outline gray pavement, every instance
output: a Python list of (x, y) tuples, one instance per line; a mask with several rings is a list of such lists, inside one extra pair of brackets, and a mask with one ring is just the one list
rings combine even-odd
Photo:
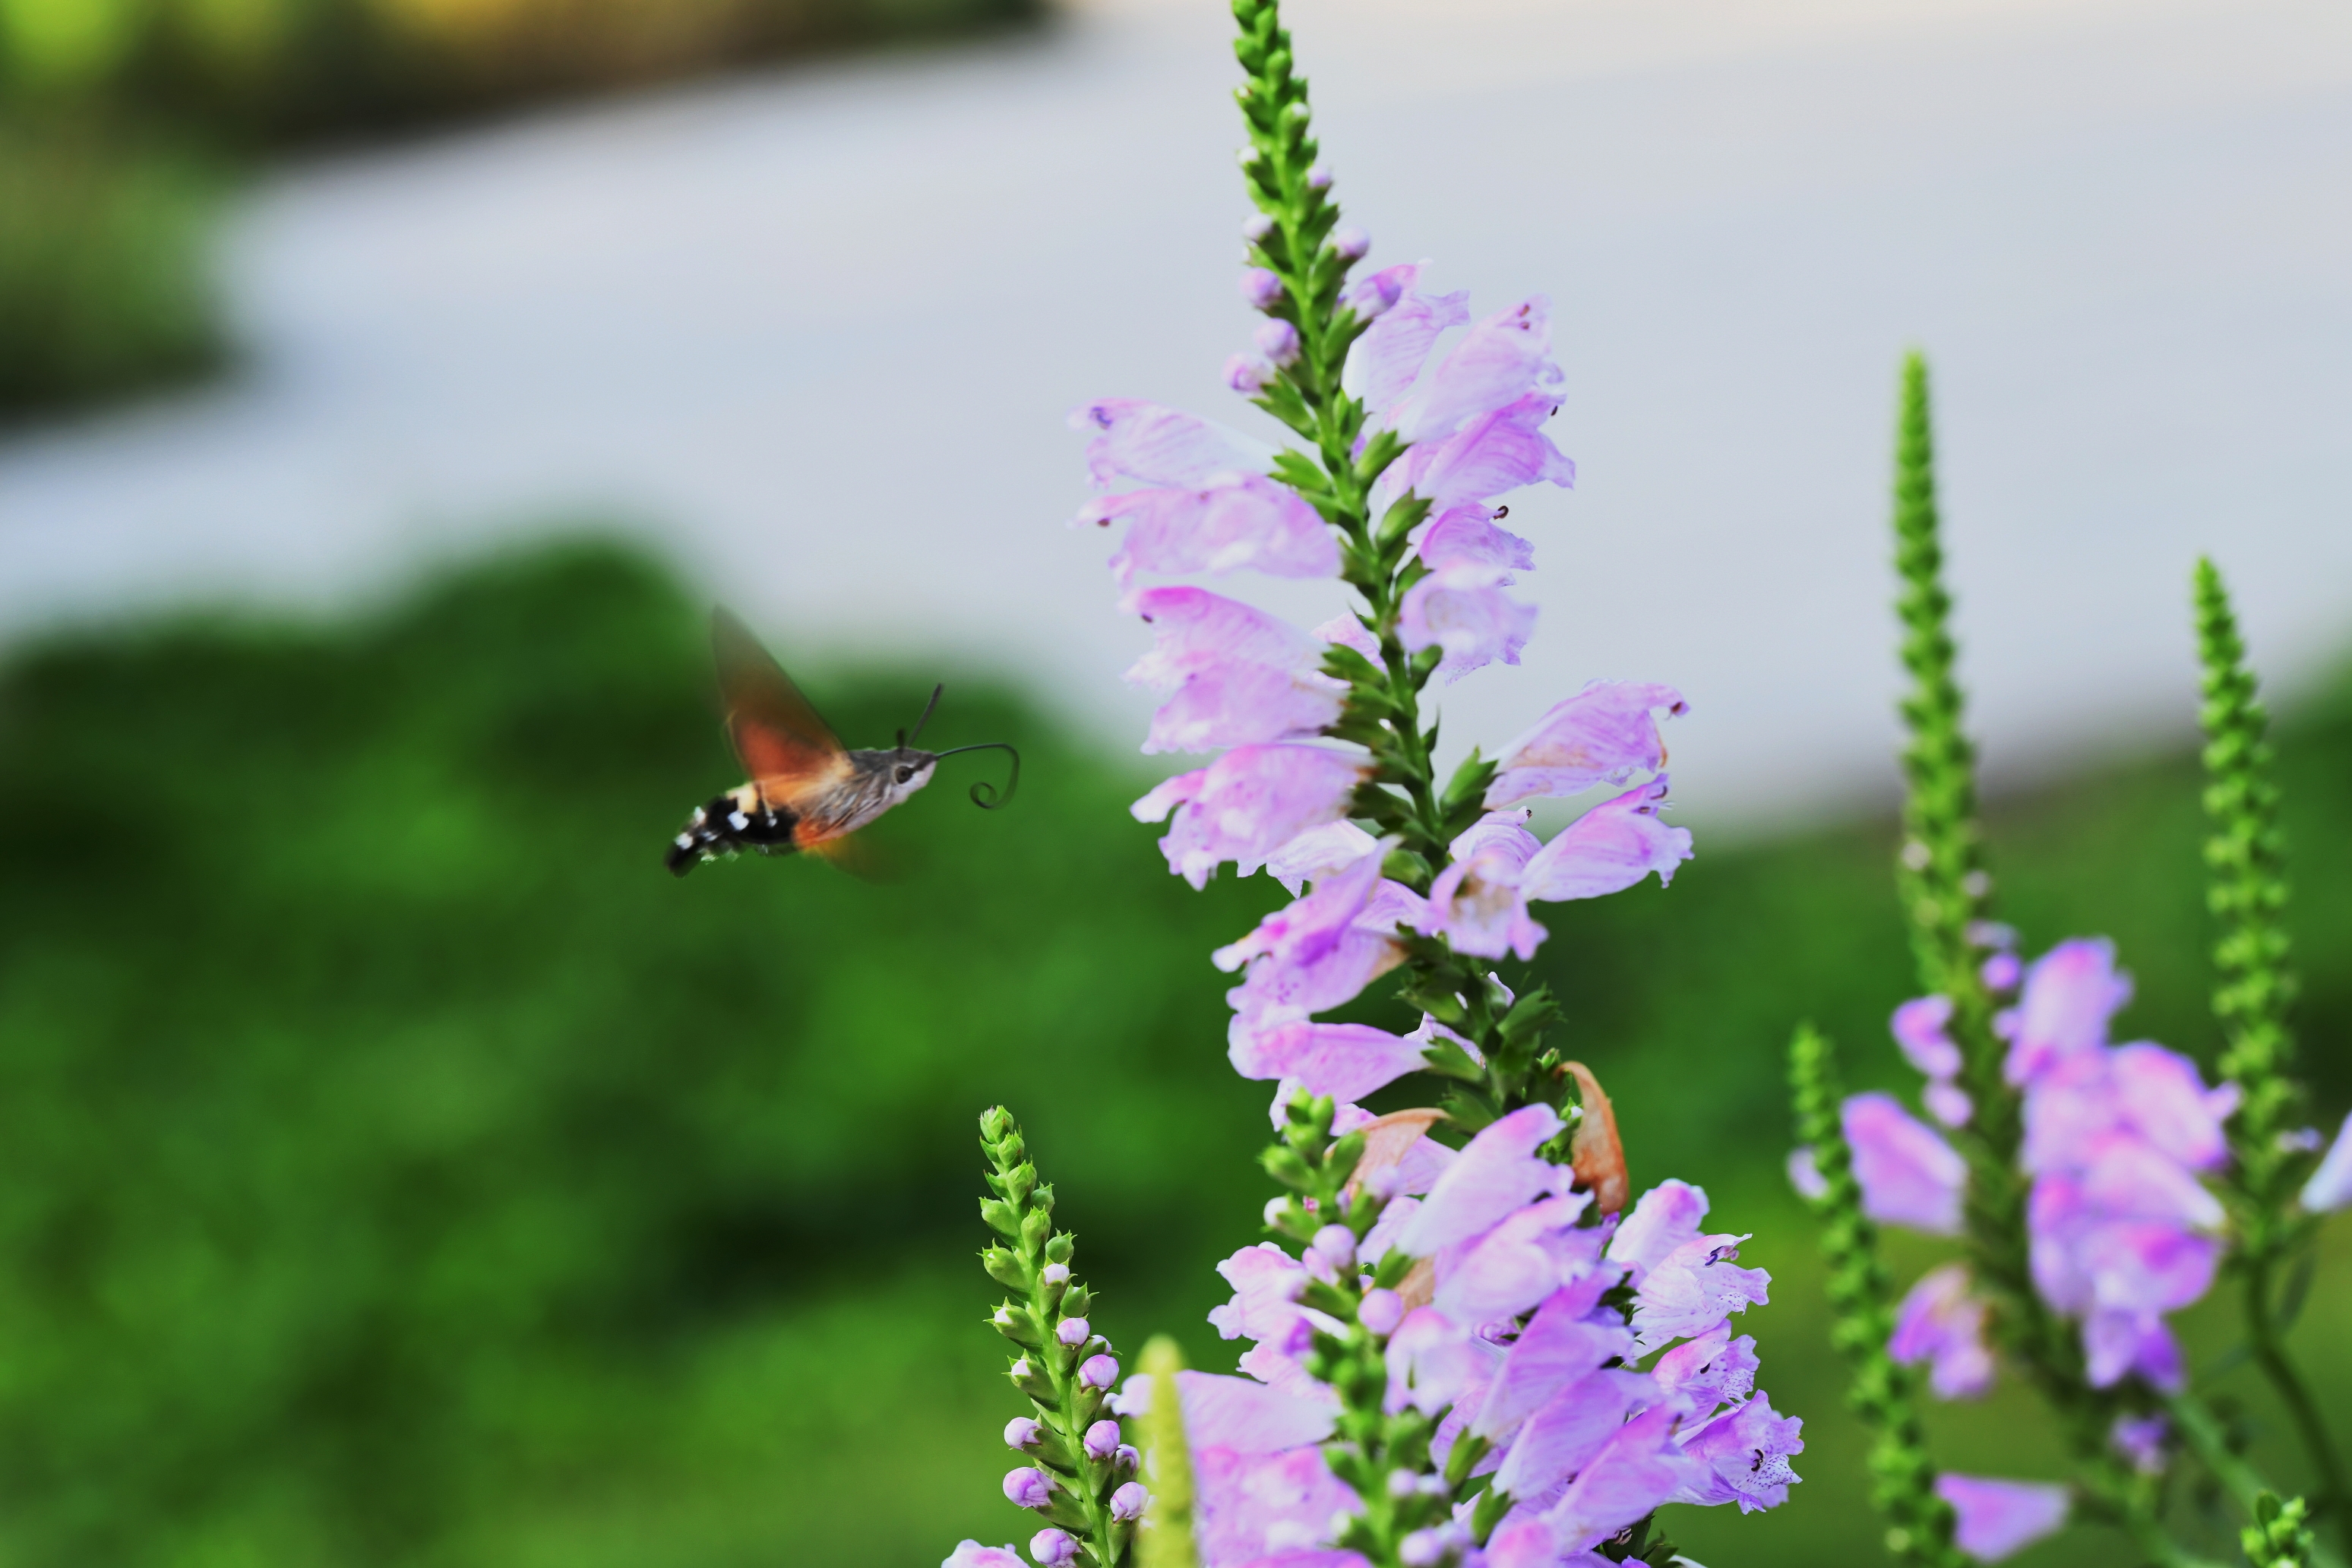
[[(2214, 550), (2237, 582), (2257, 652), (2292, 693), (2352, 645), (2352, 12), (2324, 3), (1609, 0), (1297, 0), (1289, 7), (1342, 199), (1385, 261), (1427, 257), (1481, 309), (1548, 289), (1570, 388), (1557, 430), (1580, 486), (1513, 507), (1538, 547), (1543, 617), (1523, 668), (1472, 678), (1448, 700), (1453, 740), (1497, 739), (1591, 674), (1676, 681), (1695, 705), (1673, 739), (1685, 820), (1754, 829), (1887, 795), (1891, 690), (1883, 500), (1896, 355), (1918, 342), (1936, 359), (1952, 551), (1981, 727), (1996, 773), (2014, 778), (2184, 731), (2192, 709), (2185, 578), (2197, 551)], [(1214, 0), (1100, 0), (1042, 37), (746, 79), (306, 167), (276, 177), (240, 211), (223, 259), (251, 363), (220, 388), (0, 444), (0, 633), (152, 605), (237, 598), (309, 605), (377, 598), (428, 565), (583, 517), (618, 519), (811, 658), (887, 655), (917, 670), (1009, 672), (1130, 746), (1148, 706), (1116, 678), (1146, 639), (1112, 611), (1103, 539), (1063, 531), (1083, 493), (1068, 406), (1103, 393), (1154, 397), (1252, 425), (1216, 374), (1251, 323), (1234, 289), (1241, 199), (1223, 6)], [(1239, 577), (1225, 591), (1320, 619), (1328, 594)]]

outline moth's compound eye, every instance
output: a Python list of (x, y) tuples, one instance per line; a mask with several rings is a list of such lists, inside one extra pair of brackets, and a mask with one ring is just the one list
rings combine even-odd
[(908, 782), (913, 777), (916, 770), (911, 765), (898, 764), (895, 771), (896, 782), (902, 784)]

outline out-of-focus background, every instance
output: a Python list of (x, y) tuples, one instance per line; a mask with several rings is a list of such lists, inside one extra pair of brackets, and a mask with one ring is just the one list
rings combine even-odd
[[(0, 1563), (216, 1568), (932, 1563), (960, 1536), (1026, 1537), (995, 1487), (1012, 1397), (983, 1326), (973, 1116), (1000, 1100), (1024, 1116), (1120, 1344), (1168, 1328), (1214, 1366), (1213, 1259), (1255, 1237), (1265, 1092), (1225, 1068), (1215, 947), (1280, 897), (1261, 879), (1184, 889), (1123, 806), (1164, 768), (1133, 753), (1147, 700), (1116, 679), (1145, 639), (1111, 609), (1100, 538), (1063, 531), (1081, 492), (1066, 407), (1104, 392), (1159, 397), (1253, 424), (1215, 375), (1243, 337), (1225, 13), (1203, 0), (0, 0)], [(1448, 697), (1453, 742), (1494, 742), (1593, 674), (1677, 682), (1675, 788), (1702, 851), (1672, 887), (1552, 910), (1539, 972), (1570, 1000), (1569, 1039), (1615, 1092), (1639, 1178), (1698, 1180), (1777, 1284), (1751, 1317), (1777, 1405), (1808, 1418), (1803, 1486), (1765, 1519), (1679, 1510), (1673, 1530), (1711, 1564), (1866, 1562), (1875, 1550), (1805, 1221), (1782, 1184), (1781, 1047), (1804, 1016), (1841, 1037), (1859, 1082), (1901, 1080), (1883, 1025), (1907, 972), (1889, 889), (1893, 678), (1882, 504), (1895, 355), (1918, 342), (1937, 363), (1951, 547), (2006, 910), (2035, 949), (2075, 931), (2115, 935), (2141, 985), (2124, 1028), (2210, 1057), (2186, 575), (2200, 550), (2229, 571), (2279, 710), (2315, 1116), (2352, 1103), (2352, 20), (2325, 4), (1960, 0), (1298, 0), (1289, 10), (1342, 198), (1387, 260), (1423, 258), (1483, 308), (1551, 293), (1579, 490), (1519, 500), (1545, 616), (1526, 661)], [(982, 816), (944, 783), (877, 829), (899, 876), (873, 885), (793, 862), (660, 875), (659, 848), (688, 805), (734, 779), (714, 725), (700, 626), (715, 595), (761, 624), (851, 742), (883, 740), (946, 678), (941, 741), (1017, 740), (1028, 769), (1013, 808)], [(2030, 1474), (2045, 1429), (2012, 1394), (1936, 1418), (1956, 1468)], [(2336, 1409), (2352, 1396), (2352, 1240), (2338, 1227), (2298, 1336)], [(2292, 1478), (2273, 1410), (2231, 1373), (2248, 1437)], [(1319, 591), (1244, 581), (1232, 590), (1306, 616)], [(2190, 1328), (2216, 1358), (2231, 1336), (2218, 1300)], [(2021, 1562), (2105, 1550), (2086, 1531)]]

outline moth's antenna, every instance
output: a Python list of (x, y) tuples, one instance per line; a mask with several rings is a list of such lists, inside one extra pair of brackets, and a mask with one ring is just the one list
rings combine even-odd
[(900, 731), (899, 749), (907, 749), (919, 736), (937, 709), (945, 687), (941, 684), (937, 685), (914, 729), (911, 732)]
[(982, 809), (993, 810), (1008, 804), (1017, 787), (1020, 770), (1019, 753), (1012, 744), (1005, 742), (985, 742), (954, 748), (936, 754), (940, 757), (978, 750), (999, 749), (1006, 751), (1013, 760), (1007, 782), (1001, 794), (984, 781), (973, 784), (969, 792), (970, 797)]

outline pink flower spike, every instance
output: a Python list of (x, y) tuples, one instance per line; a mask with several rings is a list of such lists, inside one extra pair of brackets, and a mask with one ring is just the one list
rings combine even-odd
[(1854, 1173), (1863, 1189), (1864, 1212), (1874, 1219), (1942, 1236), (1959, 1233), (1960, 1207), (1968, 1174), (1966, 1163), (1932, 1130), (1912, 1117), (1890, 1096), (1874, 1092), (1850, 1097), (1841, 1111), (1844, 1133), (1853, 1148)]
[(1109, 561), (1114, 578), (1124, 588), (1139, 571), (1171, 575), (1207, 572), (1220, 574), (1245, 567), (1285, 578), (1336, 576), (1340, 565), (1337, 544), (1320, 517), (1294, 491), (1256, 474), (1230, 476), (1208, 487), (1140, 489), (1098, 498), (1081, 510), (1072, 525), (1107, 526), (1124, 519), (1129, 526), (1121, 548)]
[(1556, 837), (1529, 860), (1521, 878), (1527, 899), (1536, 901), (1561, 901), (1601, 896), (1630, 888), (1654, 871), (1663, 888), (1670, 883), (1677, 866), (1694, 856), (1690, 831), (1664, 824), (1657, 816), (1668, 793), (1669, 778), (1663, 774), (1591, 809)]
[(2297, 1196), (2302, 1207), (2312, 1213), (2330, 1212), (2352, 1202), (2352, 1115), (2348, 1115), (2333, 1143)]
[(1964, 1265), (1949, 1264), (1930, 1271), (1911, 1289), (1899, 1307), (1896, 1324), (1886, 1349), (1896, 1363), (1931, 1362), (1930, 1384), (1936, 1394), (1946, 1400), (1974, 1400), (1990, 1392), (1995, 1380), (1995, 1363), (1984, 1337), (1987, 1309), (1970, 1291), (1969, 1277)]
[(1563, 1126), (1553, 1109), (1539, 1103), (1511, 1112), (1480, 1131), (1440, 1177), (1396, 1245), (1410, 1256), (1423, 1257), (1476, 1235), (1552, 1187), (1557, 1169), (1535, 1155)]
[(1291, 744), (1237, 746), (1203, 769), (1171, 779), (1139, 799), (1131, 809), (1139, 821), (1158, 821), (1174, 812), (1174, 819), (1160, 846), (1172, 871), (1202, 889), (1221, 862), (1234, 861), (1240, 875), (1249, 875), (1301, 832), (1344, 817), (1354, 791), (1370, 771), (1359, 757), (1320, 748)]
[(1675, 689), (1664, 685), (1596, 680), (1546, 712), (1531, 728), (1507, 744), (1498, 755), (1498, 774), (1488, 789), (1486, 805), (1494, 809), (1541, 796), (1570, 797), (1602, 784), (1622, 784), (1636, 772), (1655, 772), (1665, 766), (1665, 749), (1655, 715), (1660, 710), (1672, 716), (1687, 712), (1687, 705)]
[(1535, 626), (1536, 608), (1514, 601), (1501, 590), (1509, 574), (1492, 567), (1462, 563), (1426, 575), (1405, 593), (1398, 625), (1401, 640), (1410, 652), (1437, 646), (1444, 650), (1436, 672), (1449, 683), (1493, 662), (1515, 666)]
[(1302, 1019), (1234, 1037), (1228, 1051), (1235, 1069), (1245, 1079), (1279, 1079), (1316, 1096), (1328, 1095), (1343, 1101), (1358, 1100), (1423, 1067), (1422, 1044), (1365, 1025), (1312, 1023)]
[[(1534, 553), (1529, 541), (1495, 525), (1496, 510), (1481, 502), (1465, 502), (1450, 507), (1427, 526), (1416, 549), (1422, 562), (1435, 571), (1453, 566), (1476, 566), (1508, 572), (1534, 570)], [(1506, 585), (1515, 579), (1506, 576), (1499, 581)]]
[(1936, 1478), (1935, 1492), (1953, 1507), (1958, 1517), (1956, 1541), (1960, 1549), (1985, 1563), (1995, 1563), (2058, 1531), (2065, 1523), (2071, 1506), (2070, 1493), (2063, 1486), (1981, 1478), (1946, 1472)]
[(2114, 943), (2103, 939), (2075, 939), (2059, 944), (2032, 965), (2026, 977), (2004, 1075), (2011, 1084), (2025, 1085), (2064, 1058), (2095, 1049), (2106, 1042), (2109, 1021), (2133, 994), (2130, 979), (2116, 970)]
[(1436, 365), (1423, 386), (1396, 408), (1391, 424), (1407, 441), (1419, 443), (1451, 434), (1470, 420), (1492, 412), (1540, 389), (1550, 401), (1564, 378), (1549, 358), (1550, 327), (1548, 300), (1539, 294), (1477, 323)]
[(1270, 469), (1276, 451), (1264, 443), (1193, 415), (1137, 399), (1103, 399), (1074, 411), (1068, 420), (1073, 428), (1094, 433), (1086, 456), (1095, 488), (1104, 490), (1122, 478), (1154, 486), (1196, 486), (1243, 474), (1264, 474)]

